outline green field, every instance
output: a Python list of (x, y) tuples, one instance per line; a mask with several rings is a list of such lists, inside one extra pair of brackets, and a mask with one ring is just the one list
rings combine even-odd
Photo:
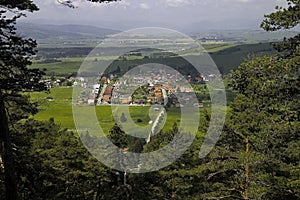
[(71, 74), (78, 71), (79, 68), (82, 63), (83, 59), (84, 58), (66, 58), (68, 59), (64, 59), (60, 62), (46, 63), (33, 62), (32, 66), (29, 67), (32, 68), (37, 68), (42, 70), (45, 69), (47, 75), (55, 74), (56, 75), (62, 75)]
[[(269, 43), (249, 44), (242, 44), (240, 45), (232, 43), (213, 43), (211, 44), (203, 44), (204, 47), (208, 52), (218, 67), (222, 74), (227, 74), (230, 70), (235, 69), (244, 61), (250, 58), (255, 55), (259, 56), (271, 54), (275, 52), (273, 48)], [(35, 60), (30, 68), (46, 69), (47, 75), (51, 75), (64, 76), (73, 74), (77, 72), (81, 65), (86, 55), (82, 55), (77, 57), (68, 57), (64, 58), (56, 57), (59, 62), (44, 63), (40, 60)], [(130, 67), (147, 63), (161, 63), (170, 66), (175, 66), (179, 62), (178, 58), (174, 57), (168, 58), (152, 58), (148, 60), (142, 59), (139, 57), (134, 60), (127, 58), (127, 61), (115, 61), (111, 66), (111, 71), (116, 70), (117, 66), (122, 66), (120, 71), (127, 71)], [(89, 57), (87, 63), (88, 67), (96, 67), (93, 65), (98, 65), (102, 63), (94, 61), (98, 60), (107, 60), (111, 59), (114, 60), (113, 57)], [(57, 51), (63, 51), (60, 49), (52, 49), (53, 53)], [(76, 48), (73, 48), (72, 51), (76, 51)]]
[[(68, 87), (64, 88), (52, 88), (50, 94), (42, 93), (35, 93), (31, 94), (32, 101), (37, 101), (41, 103), (39, 107), (40, 111), (37, 115), (33, 116), (36, 120), (49, 120), (50, 118), (54, 118), (56, 123), (60, 124), (63, 128), (67, 128), (71, 130), (75, 130), (75, 127), (73, 119), (72, 106), (72, 95), (73, 87)], [(149, 112), (152, 108), (148, 106), (131, 106), (129, 110), (133, 121), (140, 126), (144, 126), (148, 125), (150, 120), (156, 118), (157, 113), (153, 112)], [(109, 133), (109, 132), (115, 123), (113, 118), (111, 106), (99, 106), (95, 107), (98, 120), (100, 125), (105, 133)], [(167, 130), (171, 129), (175, 121), (178, 125), (180, 122), (180, 109), (176, 108), (170, 108), (167, 112), (167, 119), (163, 129)], [(94, 107), (88, 106), (83, 106), (82, 108), (83, 112), (89, 110)], [(45, 99), (48, 97), (52, 98), (49, 100)], [(138, 118), (141, 122), (137, 123)]]
[[(51, 89), (51, 93), (50, 94), (42, 93), (32, 93), (31, 96), (32, 101), (38, 101), (40, 104), (39, 108), (40, 112), (36, 115), (34, 117), (35, 119), (40, 120), (49, 120), (49, 118), (55, 118), (55, 121), (60, 124), (65, 128), (74, 129), (74, 124), (72, 114), (72, 105), (71, 101), (72, 91), (73, 88), (69, 87), (71, 88), (57, 88)], [(48, 97), (52, 97), (54, 101), (49, 101), (45, 99)]]
[(209, 53), (219, 52), (220, 51), (237, 46), (237, 44), (233, 43), (215, 43), (217, 42), (213, 43), (206, 42), (201, 44), (205, 50)]

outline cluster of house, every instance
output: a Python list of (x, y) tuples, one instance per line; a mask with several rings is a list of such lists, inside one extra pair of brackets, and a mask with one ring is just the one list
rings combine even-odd
[[(115, 99), (119, 98), (120, 99), (118, 103), (125, 104), (137, 105), (154, 104), (164, 104), (164, 98), (163, 94), (164, 88), (163, 88), (160, 86), (155, 86), (147, 84), (142, 86), (144, 93), (141, 95), (136, 96), (134, 92), (132, 95), (120, 95), (116, 94), (114, 97)], [(166, 95), (165, 98), (167, 97)]]
[[(111, 104), (113, 92), (114, 86), (113, 84), (109, 84), (107, 85), (102, 88), (103, 90), (103, 94), (100, 93), (98, 101), (100, 102), (98, 103), (105, 104), (103, 103), (110, 104)], [(101, 92), (101, 90), (98, 91)]]
[[(190, 94), (194, 92), (192, 88), (187, 86), (186, 82), (197, 81), (209, 81), (218, 77), (214, 74), (198, 76), (192, 80), (192, 76), (184, 76), (175, 73), (171, 74), (164, 71), (155, 72), (153, 71), (147, 71), (149, 72), (136, 74), (133, 76), (125, 74), (121, 79), (117, 79), (117, 76), (111, 75), (101, 77), (100, 83), (92, 84), (85, 78), (81, 77), (75, 78), (73, 81), (73, 85), (84, 89), (78, 100), (78, 104), (98, 105), (119, 104), (135, 105), (156, 104), (165, 104), (168, 102), (180, 108), (179, 98), (184, 101), (189, 101), (191, 97)], [(138, 92), (138, 96), (136, 93), (139, 89), (143, 90)], [(202, 105), (196, 105), (200, 107)]]
[[(133, 94), (124, 94), (126, 93), (123, 89), (122, 92), (118, 92), (120, 88), (114, 84), (108, 84), (101, 87), (100, 87), (98, 95), (97, 102), (98, 105), (104, 104), (124, 104), (139, 105), (143, 105), (148, 103), (151, 104), (163, 104), (164, 102), (163, 94), (166, 94), (163, 89), (162, 87), (156, 86), (151, 87), (151, 86), (147, 84), (143, 86), (143, 90), (147, 91), (144, 95), (139, 97), (140, 98), (135, 98), (134, 92)], [(166, 95), (164, 96), (167, 97)]]

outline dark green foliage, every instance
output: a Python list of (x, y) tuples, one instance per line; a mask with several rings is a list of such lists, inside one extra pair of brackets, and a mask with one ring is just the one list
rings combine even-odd
[(298, 0), (286, 0), (288, 4), (287, 8), (276, 6), (277, 11), (270, 14), (265, 15), (265, 19), (263, 21), (261, 25), (262, 28), (268, 31), (273, 31), (283, 29), (289, 29), (294, 27), (299, 24), (300, 20), (300, 1)]
[(39, 10), (35, 4), (33, 4), (32, 0), (13, 0), (15, 1), (7, 0), (1, 0), (0, 2), (1, 8), (5, 9), (10, 10), (16, 9), (20, 11), (29, 11), (31, 12)]
[[(300, 92), (299, 66), (300, 56), (294, 56), (293, 58), (285, 59), (278, 59), (275, 57), (258, 58), (248, 63), (243, 64), (239, 69), (232, 74), (232, 80), (230, 85), (240, 93), (232, 106), (235, 115), (231, 118), (234, 123), (232, 130), (249, 139), (250, 144), (250, 148), (256, 156), (252, 157), (254, 165), (253, 166), (252, 177), (261, 184), (260, 190), (265, 189), (264, 197), (270, 199), (283, 199), (287, 198), (298, 199), (300, 194), (299, 185), (295, 188), (290, 186), (298, 182), (299, 172), (300, 145), (299, 120), (300, 100), (299, 96)], [(291, 175), (291, 171), (297, 171), (298, 174)], [(296, 151), (297, 153), (298, 159), (294, 159)]]
[(270, 57), (256, 58), (251, 61), (243, 63), (236, 71), (231, 72), (229, 84), (238, 94), (231, 106), (231, 111), (228, 116), (224, 132), (217, 146), (207, 159), (207, 178), (210, 188), (204, 196), (208, 197), (231, 199), (298, 199), (300, 195), (299, 185), (300, 156), (299, 111), (299, 87), (300, 83), (299, 74), (299, 64), (300, 58), (296, 56), (292, 59), (279, 59), (275, 57)]
[[(7, 199), (18, 199), (17, 179), (15, 169), (14, 157), (9, 124), (17, 121), (31, 114), (36, 114), (36, 104), (30, 103), (29, 99), (22, 96), (23, 92), (42, 91), (46, 91), (46, 87), (41, 81), (42, 77), (45, 73), (37, 69), (29, 69), (27, 66), (31, 64), (31, 59), (35, 52), (36, 42), (31, 39), (25, 39), (17, 35), (15, 25), (17, 20), (25, 15), (24, 11), (31, 12), (39, 10), (36, 5), (30, 0), (19, 0), (13, 1), (1, 0), (0, 5), (0, 75), (0, 144), (1, 166), (3, 161), (5, 193)], [(11, 114), (8, 111), (21, 111), (21, 113)]]
[(281, 42), (275, 43), (273, 45), (276, 50), (285, 57), (289, 57), (296, 53), (298, 46), (299, 48), (300, 42), (300, 34), (297, 35), (291, 38), (283, 38), (285, 39)]
[(6, 19), (7, 11), (3, 10), (0, 13), (0, 25), (1, 29), (0, 33), (2, 37), (0, 41), (1, 46), (0, 51), (1, 58), (0, 67), (0, 80), (1, 90), (5, 98), (7, 97), (17, 95), (15, 94), (19, 92), (34, 91), (40, 91), (45, 89), (45, 86), (41, 83), (39, 81), (45, 73), (37, 69), (28, 69), (27, 66), (31, 64), (30, 57), (35, 54), (34, 48), (36, 47), (36, 42), (31, 39), (24, 39), (16, 35), (15, 23), (21, 14), (20, 14), (10, 19)]
[[(206, 175), (208, 188), (203, 195), (204, 199), (300, 199), (300, 186), (299, 182), (300, 170), (300, 129), (299, 109), (300, 76), (299, 65), (300, 61), (299, 52), (299, 35), (275, 45), (276, 49), (284, 53), (283, 56), (269, 56), (253, 59), (240, 65), (237, 70), (231, 72), (228, 78), (230, 87), (238, 94), (232, 104), (221, 139), (216, 147), (206, 160)], [(296, 26), (299, 22), (299, 1), (289, 1), (289, 9), (277, 8), (278, 12), (267, 15), (261, 26), (266, 30), (271, 31), (278, 30), (282, 28), (287, 29)]]
[[(99, 162), (91, 157), (89, 153), (81, 143), (79, 139), (73, 133), (66, 130), (55, 124), (53, 118), (46, 122), (41, 122), (33, 120), (29, 120), (16, 124), (11, 133), (14, 144), (17, 148), (14, 150), (14, 154), (16, 170), (19, 196), (23, 199), (92, 199), (96, 197), (99, 199), (108, 199), (115, 194), (115, 189), (121, 184), (117, 181), (118, 176), (115, 172), (110, 171)], [(0, 183), (0, 194), (3, 190)], [(86, 137), (93, 138), (87, 134)], [(0, 199), (4, 198), (0, 195)]]
[(128, 139), (127, 134), (123, 131), (121, 129), (116, 123), (110, 132), (109, 136), (108, 137), (111, 141), (113, 143), (120, 148), (128, 148)]
[[(298, 0), (286, 0), (288, 4), (287, 8), (277, 6), (276, 8), (276, 12), (274, 12), (270, 14), (265, 15), (265, 18), (261, 25), (262, 28), (267, 31), (276, 31), (282, 29), (289, 29), (297, 26), (300, 22), (300, 1)], [(276, 44), (274, 45), (276, 49), (280, 52), (284, 53), (284, 56), (288, 56), (288, 57), (292, 55), (296, 52), (299, 47), (300, 41), (300, 34), (297, 35), (291, 38), (284, 38), (284, 41)]]
[[(28, 69), (27, 66), (31, 64), (30, 57), (35, 54), (34, 48), (36, 47), (36, 42), (31, 39), (24, 39), (18, 36), (16, 32), (15, 23), (20, 17), (25, 16), (24, 11), (32, 12), (38, 10), (36, 6), (32, 1), (28, 0), (23, 1), (19, 0), (15, 1), (10, 1), (4, 0), (0, 2), (0, 84), (0, 151), (1, 159), (3, 162), (5, 190), (5, 195), (7, 199), (17, 199), (17, 188), (15, 166), (13, 156), (13, 147), (10, 136), (9, 124), (20, 119), (30, 113), (34, 114), (36, 111), (35, 104), (30, 103), (26, 97), (23, 97), (21, 92), (34, 91), (41, 91), (46, 89), (44, 85), (40, 81), (44, 73), (37, 69)], [(21, 114), (11, 114), (7, 111), (13, 111), (21, 111)]]

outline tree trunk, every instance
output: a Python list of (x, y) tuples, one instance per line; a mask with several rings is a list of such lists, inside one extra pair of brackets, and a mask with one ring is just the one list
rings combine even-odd
[[(244, 199), (247, 200), (249, 199), (249, 164), (248, 155), (247, 156), (245, 166), (245, 194)], [(245, 152), (248, 154), (249, 152), (249, 142), (247, 138), (246, 141), (246, 145)]]
[(16, 200), (17, 198), (17, 187), (15, 169), (12, 150), (12, 145), (10, 139), (9, 133), (8, 120), (3, 97), (1, 89), (0, 91), (0, 151), (2, 158), (3, 163), (4, 165), (5, 187), (5, 191), (6, 199), (9, 200)]

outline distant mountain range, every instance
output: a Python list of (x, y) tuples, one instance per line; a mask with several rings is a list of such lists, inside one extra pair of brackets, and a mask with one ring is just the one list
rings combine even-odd
[[(19, 23), (17, 25), (18, 31), (20, 35), (26, 37), (30, 37), (39, 41), (39, 42), (43, 41), (45, 43), (51, 43), (55, 41), (59, 43), (70, 40), (76, 41), (87, 40), (85, 39), (91, 40), (96, 39), (103, 38), (108, 35), (120, 33), (121, 31), (94, 26), (88, 25), (75, 25), (71, 24), (63, 25), (39, 24), (31, 23)], [(219, 40), (229, 41), (248, 42), (266, 42), (282, 40), (285, 37), (291, 37), (299, 33), (298, 31), (290, 31), (267, 32), (260, 30), (245, 30), (234, 29), (232, 30), (209, 30), (189, 33), (192, 37), (196, 39), (203, 38), (216, 38)]]
[(59, 25), (41, 24), (23, 23), (19, 23), (18, 25), (17, 23), (18, 33), (21, 35), (25, 37), (30, 37), (38, 40), (49, 39), (77, 39), (94, 38), (98, 38), (113, 34), (120, 32), (120, 31), (93, 26), (85, 25), (71, 25), (73, 24), (65, 25)]
[(191, 33), (190, 35), (192, 35), (194, 39), (195, 38), (216, 38), (220, 40), (220, 39), (226, 41), (248, 42), (252, 43), (265, 42), (270, 42), (279, 41), (283, 40), (284, 37), (289, 38), (299, 34), (299, 31), (291, 30), (281, 31), (271, 32), (267, 32), (263, 30), (254, 30), (240, 29), (236, 29), (234, 30), (211, 30)]

